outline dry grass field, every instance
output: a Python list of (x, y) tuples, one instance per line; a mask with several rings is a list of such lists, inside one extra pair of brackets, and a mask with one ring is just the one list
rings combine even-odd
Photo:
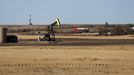
[(14, 45), (9, 44), (1, 45), (0, 48), (0, 75), (134, 75), (134, 38), (132, 35), (122, 36), (58, 36), (57, 38), (62, 40), (60, 42), (56, 43), (38, 43), (38, 46), (37, 44), (37, 40), (38, 36), (28, 36), (20, 35), (22, 36), (18, 36), (20, 42), (17, 44), (12, 44)]

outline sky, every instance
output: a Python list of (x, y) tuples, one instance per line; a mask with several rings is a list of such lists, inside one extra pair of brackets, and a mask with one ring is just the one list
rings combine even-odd
[(126, 24), (130, 23), (134, 23), (134, 0), (0, 0), (0, 24), (28, 24), (29, 14), (33, 15), (32, 16), (32, 23), (35, 24), (49, 24), (53, 22), (54, 22), (57, 17), (60, 18), (61, 23), (66, 24), (102, 24), (106, 22), (113, 24), (117, 23), (120, 24), (126, 23)]

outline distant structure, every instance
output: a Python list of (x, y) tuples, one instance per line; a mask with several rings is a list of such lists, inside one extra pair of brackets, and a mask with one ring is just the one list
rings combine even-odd
[(109, 25), (107, 21), (105, 24), (107, 27)]
[(31, 13), (29, 16), (29, 25), (33, 25), (32, 22)]
[(134, 27), (131, 27), (131, 30), (134, 31)]
[(17, 43), (18, 41), (18, 37), (14, 35), (7, 35), (7, 33), (8, 29), (6, 28), (0, 28), (0, 44), (3, 43)]
[(0, 28), (0, 43), (6, 43), (7, 30), (6, 28)]
[(72, 32), (75, 33), (85, 33), (89, 32), (89, 28), (79, 27), (75, 27), (77, 26), (73, 27)]

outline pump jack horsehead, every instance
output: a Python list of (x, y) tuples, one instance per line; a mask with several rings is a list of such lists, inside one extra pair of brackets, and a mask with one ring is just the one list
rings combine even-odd
[(40, 41), (56, 41), (55, 35), (55, 31), (57, 28), (61, 28), (61, 26), (59, 18), (57, 18), (55, 22), (51, 24), (47, 27), (48, 33), (44, 34), (43, 37), (39, 37), (38, 39), (38, 43)]

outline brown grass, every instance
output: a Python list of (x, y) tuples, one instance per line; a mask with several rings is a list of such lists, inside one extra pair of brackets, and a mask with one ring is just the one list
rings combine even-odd
[[(82, 46), (47, 46), (43, 45), (45, 46), (0, 46), (0, 75), (133, 75), (134, 73), (134, 53), (133, 48), (134, 50), (134, 45), (106, 45)], [(96, 36), (86, 37), (88, 36), (84, 37), (77, 36), (77, 38), (87, 38), (90, 39), (94, 37), (95, 40), (96, 39), (106, 39), (104, 38), (113, 39), (120, 39), (118, 38), (125, 39), (132, 39), (131, 36), (116, 36), (112, 37), (110, 36), (106, 37), (104, 36), (98, 37), (100, 36), (95, 37)], [(39, 36), (19, 36), (19, 39), (34, 39), (38, 37)], [(59, 36), (57, 37), (64, 38), (76, 38), (75, 36), (70, 36), (62, 37), (64, 36)]]

